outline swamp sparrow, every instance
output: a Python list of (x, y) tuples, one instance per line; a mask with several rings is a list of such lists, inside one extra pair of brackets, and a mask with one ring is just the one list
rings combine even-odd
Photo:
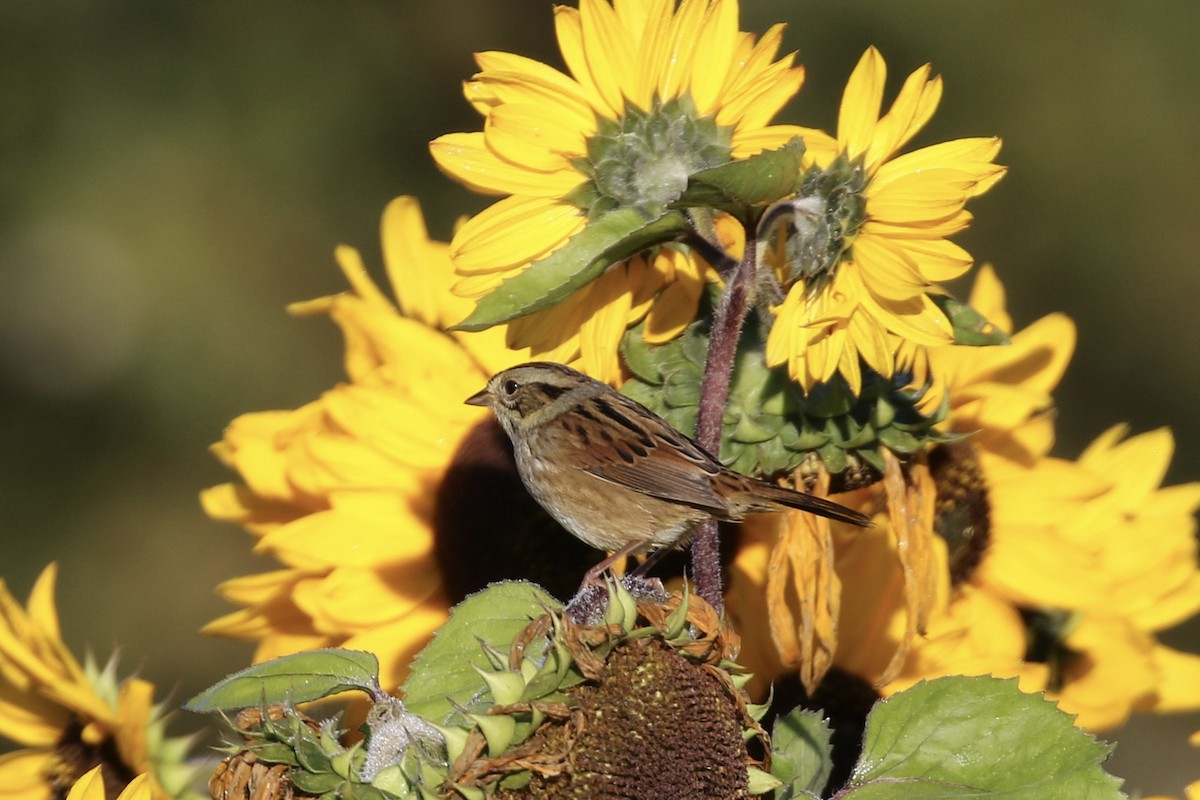
[(652, 411), (601, 382), (558, 363), (532, 362), (502, 371), (491, 378), (486, 388), (466, 400), (467, 404), (490, 407), (512, 441), (518, 472), (527, 490), (563, 527), (591, 546), (613, 554), (588, 572), (584, 583), (596, 583), (600, 573), (618, 559), (643, 549), (655, 550), (686, 545), (693, 526), (709, 519), (741, 521), (748, 513), (781, 511), (791, 507), (859, 526), (869, 526), (869, 517), (830, 501), (733, 472)]

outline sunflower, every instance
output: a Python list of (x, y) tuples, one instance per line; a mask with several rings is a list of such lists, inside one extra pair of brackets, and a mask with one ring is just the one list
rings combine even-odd
[(101, 670), (89, 662), (81, 666), (62, 641), (54, 598), (57, 566), (51, 563), (40, 574), (23, 609), (0, 580), (0, 736), (24, 748), (0, 756), (0, 797), (27, 800), (61, 798), (84, 773), (99, 768), (104, 788), (113, 796), (142, 773), (140, 797), (164, 798), (179, 795), (192, 774), (181, 762), (186, 745), (179, 740), (163, 738), (161, 709), (152, 703), (153, 685), (136, 677), (118, 682), (113, 661)]
[[(929, 366), (949, 390), (951, 429), (973, 434), (962, 442), (936, 446), (925, 459), (936, 487), (932, 560), (937, 579), (924, 636), (912, 638), (892, 515), (877, 513), (875, 529), (834, 535), (832, 569), (839, 593), (821, 645), (833, 652), (832, 665), (892, 693), (921, 680), (947, 674), (990, 674), (1019, 677), (1025, 691), (1045, 690), (1091, 731), (1112, 728), (1137, 710), (1172, 711), (1200, 708), (1200, 657), (1165, 648), (1153, 634), (1190, 616), (1200, 607), (1193, 512), (1200, 504), (1200, 485), (1159, 488), (1172, 452), (1170, 434), (1161, 430), (1122, 441), (1121, 426), (1101, 436), (1077, 461), (1053, 458), (1052, 391), (1061, 378), (1074, 346), (1074, 326), (1065, 316), (1053, 314), (1012, 335), (1012, 346), (982, 350), (956, 346), (930, 349)], [(745, 527), (733, 570), (731, 611), (740, 621), (745, 644), (744, 661), (769, 679), (799, 666), (786, 631), (762, 629), (778, 601), (767, 593), (772, 552), (791, 543), (768, 519)], [(990, 267), (980, 273), (969, 302), (1006, 331), (1011, 329), (1001, 287)], [(838, 498), (864, 510), (879, 509), (878, 488), (872, 487)], [(893, 674), (896, 653), (907, 646), (903, 667)], [(820, 621), (823, 606), (803, 612)], [(817, 583), (816, 571), (796, 585)]]
[[(786, 144), (799, 130), (767, 123), (800, 88), (804, 70), (793, 66), (794, 53), (776, 60), (784, 25), (775, 25), (760, 39), (738, 30), (738, 2), (730, 0), (646, 0), (581, 0), (579, 8), (555, 7), (556, 32), (567, 73), (518, 55), (490, 52), (476, 55), (480, 70), (465, 86), (466, 97), (485, 118), (481, 132), (446, 134), (430, 144), (434, 159), (445, 172), (478, 192), (505, 196), (459, 229), (451, 244), (460, 296), (478, 298), (559, 248), (596, 216), (617, 207), (659, 212), (681, 196), (691, 173)], [(536, 355), (563, 362), (581, 361), (584, 370), (610, 382), (615, 379), (617, 345), (626, 328), (648, 314), (661, 340), (678, 334), (694, 317), (705, 282), (716, 279), (712, 267), (686, 248), (673, 245), (616, 266), (555, 307), (511, 322), (507, 334), (513, 347), (531, 347)], [(730, 218), (718, 216), (716, 233), (726, 243), (740, 234)]]
[(965, 202), (989, 189), (1004, 175), (1004, 168), (993, 163), (1001, 143), (993, 138), (960, 139), (929, 146), (899, 156), (898, 151), (927, 124), (939, 102), (943, 85), (926, 64), (908, 77), (889, 111), (880, 114), (887, 67), (877, 49), (868, 48), (850, 77), (841, 104), (836, 138), (810, 129), (803, 134), (812, 166), (798, 197), (788, 201), (786, 258), (778, 270), (788, 293), (777, 307), (767, 344), (768, 364), (786, 364), (792, 378), (808, 390), (840, 373), (857, 393), (861, 383), (860, 360), (880, 375), (891, 376), (900, 366), (895, 355), (905, 341), (917, 349), (950, 344), (954, 338), (950, 321), (932, 298), (942, 292), (935, 284), (961, 276), (973, 263), (969, 254), (946, 238), (967, 226), (972, 219)]
[[(247, 414), (234, 420), (213, 450), (242, 480), (205, 490), (201, 501), (210, 517), (239, 523), (257, 537), (256, 551), (276, 558), (284, 568), (229, 580), (219, 588), (223, 597), (243, 607), (205, 626), (208, 633), (258, 640), (257, 661), (313, 647), (342, 646), (377, 653), (384, 685), (398, 685), (412, 656), (446, 618), (449, 605), (494, 579), (524, 577), (543, 581), (551, 590), (568, 591), (553, 575), (580, 575), (595, 554), (549, 524), (523, 491), (513, 468), (506, 437), (485, 410), (462, 403), (497, 371), (525, 359), (525, 354), (505, 348), (503, 330), (449, 334), (439, 330), (470, 304), (447, 291), (453, 278), (446, 245), (429, 239), (416, 201), (399, 197), (384, 210), (382, 230), (386, 270), (399, 300), (393, 304), (368, 277), (358, 252), (344, 246), (337, 251), (338, 261), (353, 290), (291, 307), (295, 314), (328, 314), (345, 333), (347, 381), (298, 409)], [(577, 571), (538, 569), (537, 558), (549, 558), (539, 537), (562, 535), (562, 554), (584, 559)], [(506, 547), (509, 535), (520, 554)]]

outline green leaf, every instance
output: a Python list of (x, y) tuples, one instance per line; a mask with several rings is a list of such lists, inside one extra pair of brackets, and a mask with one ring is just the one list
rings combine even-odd
[(310, 795), (318, 795), (338, 790), (346, 782), (341, 777), (331, 773), (324, 773), (316, 774), (299, 770), (294, 770), (288, 774), (292, 784), (298, 789)]
[(802, 182), (802, 159), (806, 148), (801, 137), (794, 137), (780, 148), (761, 152), (752, 156), (696, 172), (690, 176), (688, 186), (675, 205), (679, 207), (691, 206), (716, 207), (742, 217), (747, 207), (764, 206), (797, 192)]
[(1043, 697), (1019, 692), (1016, 680), (958, 676), (922, 682), (877, 704), (868, 716), (863, 753), (846, 787), (836, 796), (842, 800), (912, 800), (916, 798), (1002, 798), (1006, 800), (1042, 800), (1046, 798), (1071, 798), (1075, 800), (1116, 800), (1125, 796), (1119, 791), (1120, 780), (1105, 773), (1100, 766), (1112, 748), (1072, 725), (1072, 718)]
[(682, 212), (668, 212), (655, 217), (635, 208), (625, 207), (608, 212), (588, 222), (584, 229), (547, 257), (535, 262), (519, 274), (503, 282), (497, 289), (480, 299), (469, 317), (455, 326), (454, 330), (479, 331), (553, 306), (601, 275), (606, 268), (651, 246), (669, 241), (686, 229), (686, 220)]
[(183, 706), (188, 710), (199, 713), (234, 710), (274, 703), (304, 703), (356, 688), (370, 694), (378, 689), (378, 660), (372, 653), (330, 648), (300, 652), (255, 665), (229, 676), (191, 699)]
[(286, 764), (290, 766), (299, 766), (299, 760), (293, 747), (283, 743), (256, 744), (251, 751), (262, 761), (274, 764)]
[[(519, 632), (548, 609), (561, 609), (561, 604), (541, 588), (529, 582), (512, 581), (493, 584), (481, 591), (469, 596), (452, 610), (449, 620), (436, 631), (433, 640), (415, 657), (410, 674), (403, 687), (405, 705), (408, 711), (438, 725), (447, 724), (456, 713), (456, 706), (468, 707), (487, 690), (487, 685), (475, 669), (489, 669), (490, 665), (482, 651), (480, 641), (505, 650)], [(532, 656), (538, 646), (536, 642), (527, 651)]]
[(1010, 338), (1005, 332), (990, 322), (969, 305), (949, 296), (931, 296), (931, 300), (944, 312), (954, 328), (954, 344), (972, 346), (1005, 345), (1010, 344)]
[(341, 788), (340, 793), (342, 800), (387, 800), (388, 794), (371, 785), (359, 783), (347, 782)]
[(772, 766), (771, 773), (785, 784), (776, 795), (776, 800), (789, 800), (806, 794), (820, 796), (832, 772), (831, 741), (832, 731), (819, 712), (798, 708), (788, 714), (777, 719), (772, 732)]

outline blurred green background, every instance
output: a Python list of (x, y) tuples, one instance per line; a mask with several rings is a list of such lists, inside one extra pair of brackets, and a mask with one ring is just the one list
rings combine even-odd
[[(0, 573), (21, 598), (46, 561), (61, 561), (60, 608), (68, 644), (106, 656), (119, 646), (122, 660), (180, 700), (246, 662), (250, 646), (200, 637), (198, 627), (229, 609), (212, 594), (218, 581), (273, 566), (250, 555), (248, 535), (205, 519), (196, 492), (229, 477), (205, 451), (230, 419), (244, 411), (298, 406), (341, 378), (341, 339), (328, 321), (288, 318), (283, 305), (344, 288), (330, 253), (339, 241), (355, 245), (379, 267), (378, 218), (388, 199), (403, 193), (420, 195), (434, 235), (447, 239), (454, 219), (487, 204), (439, 175), (427, 155), (426, 142), (443, 132), (478, 129), (479, 119), (460, 97), (460, 82), (473, 72), (472, 51), (498, 48), (556, 62), (549, 3), (425, 0), (349, 4), (215, 0), (203, 3), (113, 2), (0, 4), (0, 404)], [(889, 65), (892, 91), (910, 70), (929, 60), (946, 80), (944, 103), (920, 143), (971, 135), (1000, 135), (1010, 175), (973, 206), (978, 222), (957, 241), (1001, 271), (1018, 326), (1060, 309), (1079, 323), (1079, 349), (1059, 394), (1059, 454), (1072, 457), (1112, 422), (1129, 421), (1135, 433), (1170, 424), (1179, 443), (1169, 482), (1200, 479), (1196, 305), (1200, 243), (1200, 81), (1200, 52), (1194, 44), (1200, 5), (1182, 0), (1154, 3), (779, 2), (743, 0), (742, 29), (760, 31), (780, 19), (790, 24), (785, 46), (799, 50), (809, 78), (788, 120), (832, 128), (843, 83), (866, 45), (879, 45)], [(1183, 739), (1200, 725), (1193, 717), (1141, 720), (1122, 731), (1113, 770), (1144, 791), (1176, 794), (1200, 772)], [(1196, 627), (1167, 635), (1170, 643), (1200, 651)]]

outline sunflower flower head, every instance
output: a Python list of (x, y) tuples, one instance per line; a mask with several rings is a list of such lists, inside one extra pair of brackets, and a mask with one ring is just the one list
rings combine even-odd
[(766, 228), (784, 241), (773, 257), (784, 294), (766, 345), (769, 364), (786, 364), (789, 374), (807, 390), (840, 374), (856, 393), (862, 382), (862, 364), (886, 377), (908, 368), (921, 348), (950, 344), (956, 340), (956, 326), (938, 283), (961, 276), (972, 264), (971, 256), (946, 238), (970, 224), (966, 202), (988, 190), (1005, 172), (993, 162), (1000, 141), (988, 138), (954, 140), (899, 155), (899, 150), (926, 125), (941, 99), (942, 83), (925, 65), (907, 78), (890, 110), (880, 113), (887, 68), (877, 49), (867, 50), (850, 78), (842, 100), (836, 138), (811, 129), (804, 136), (809, 163), (798, 194), (776, 204), (763, 220)]
[[(581, 624), (540, 588), (527, 582), (496, 583), (457, 605), (435, 639), (417, 656), (401, 700), (378, 690), (372, 654), (340, 650), (294, 656), (259, 666), (230, 677), (188, 702), (189, 710), (238, 712), (241, 739), (214, 776), (213, 797), (288, 797), (290, 787), (312, 796), (467, 797), (602, 797), (606, 798), (677, 797), (746, 798), (779, 784), (764, 773), (764, 750), (770, 740), (758, 721), (767, 708), (750, 706), (741, 687), (748, 677), (734, 661), (738, 640), (711, 606), (685, 592), (637, 600), (616, 581), (609, 583), (601, 619)], [(322, 674), (347, 675), (344, 685), (364, 689), (372, 698), (362, 741), (342, 746), (336, 723), (309, 720), (270, 683), (253, 683), (269, 671), (314, 669), (319, 662)], [(306, 701), (324, 696), (328, 682), (296, 688)], [(244, 708), (244, 703), (257, 696), (259, 707)], [(447, 682), (447, 668), (458, 674)]]
[[(567, 72), (510, 53), (478, 53), (479, 72), (466, 86), (467, 99), (486, 117), (482, 132), (443, 135), (430, 145), (436, 162), (445, 172), (476, 190), (505, 197), (466, 223), (450, 243), (459, 294), (472, 299), (488, 295), (556, 252), (591, 223), (604, 223), (591, 241), (598, 255), (604, 227), (622, 237), (653, 227), (665, 242), (682, 218), (666, 212), (681, 199), (695, 174), (788, 142), (796, 129), (767, 123), (800, 88), (804, 70), (793, 66), (794, 54), (776, 59), (784, 26), (774, 26), (760, 39), (738, 30), (736, 0), (615, 2), (583, 0), (578, 8), (556, 7), (554, 23)], [(559, 287), (553, 297), (510, 313), (507, 337), (512, 346), (532, 348), (534, 355), (568, 363), (579, 361), (585, 371), (612, 382), (621, 376), (614, 356), (626, 328), (650, 314), (664, 339), (678, 334), (695, 315), (703, 286), (716, 277), (707, 261), (686, 247), (669, 243), (658, 254), (639, 254), (634, 246)], [(718, 216), (715, 235), (728, 239), (732, 220)], [(587, 250), (586, 237), (575, 246)]]
[(153, 685), (139, 678), (118, 680), (114, 659), (101, 669), (89, 659), (81, 666), (62, 641), (53, 595), (58, 568), (52, 563), (42, 571), (23, 609), (0, 581), (0, 736), (24, 748), (0, 756), (0, 783), (6, 796), (49, 799), (66, 795), (87, 774), (91, 793), (85, 797), (112, 797), (136, 783), (139, 789), (127, 797), (150, 798), (185, 797), (195, 769), (183, 763), (188, 741), (164, 736), (163, 706), (152, 703)]
[[(243, 525), (256, 539), (256, 550), (277, 560), (281, 568), (227, 580), (218, 591), (240, 607), (205, 627), (208, 633), (258, 641), (257, 661), (312, 648), (343, 646), (377, 653), (385, 686), (397, 685), (407, 672), (410, 659), (444, 619), (453, 602), (497, 579), (526, 576), (564, 593), (572, 590), (594, 552), (559, 529), (521, 488), (507, 437), (487, 412), (462, 403), (495, 372), (527, 359), (527, 354), (505, 348), (502, 330), (451, 334), (442, 330), (471, 303), (448, 291), (453, 278), (445, 243), (430, 240), (416, 200), (401, 197), (386, 208), (382, 222), (383, 253), (395, 300), (372, 282), (357, 251), (343, 246), (336, 256), (353, 290), (292, 306), (294, 313), (329, 316), (340, 326), (346, 340), (346, 380), (298, 409), (248, 413), (234, 420), (213, 452), (237, 474), (237, 481), (205, 490), (201, 500), (210, 517)], [(547, 538), (564, 543), (558, 548), (545, 548)], [(488, 531), (488, 547), (480, 547), (481, 531)]]

